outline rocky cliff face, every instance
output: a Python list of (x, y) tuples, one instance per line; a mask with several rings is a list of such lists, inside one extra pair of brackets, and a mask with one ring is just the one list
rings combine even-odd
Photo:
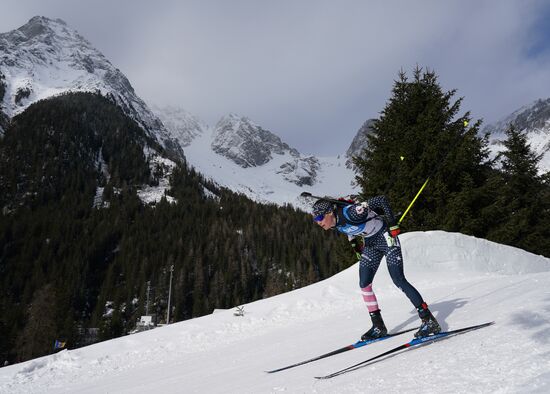
[(240, 117), (234, 114), (231, 114), (222, 118), (217, 124), (214, 129), (213, 140), (211, 146), (215, 152), (232, 160), (243, 168), (260, 166), (267, 163), (272, 159), (274, 154), (281, 155), (287, 153), (294, 157), (299, 157), (298, 151), (289, 147), (286, 143), (283, 143), (279, 137), (272, 133), (255, 124), (249, 119), (245, 117)]
[(372, 131), (372, 127), (374, 123), (375, 119), (368, 119), (362, 126), (357, 133), (352, 142), (350, 146), (346, 152), (346, 159), (347, 157), (346, 166), (347, 168), (352, 169), (353, 167), (353, 163), (352, 158), (356, 156), (360, 156), (369, 143), (367, 137)]

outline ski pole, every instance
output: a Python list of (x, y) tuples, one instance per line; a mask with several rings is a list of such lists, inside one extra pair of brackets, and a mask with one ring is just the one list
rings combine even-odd
[(403, 214), (400, 218), (398, 222), (398, 226), (402, 222), (406, 215), (412, 207), (415, 202), (426, 186), (430, 179), (429, 177), (428, 177), (411, 202)]
[[(444, 157), (439, 163), (439, 165), (434, 168), (428, 177), (415, 196), (397, 223), (400, 224), (403, 220), (416, 201), (419, 196), (422, 192), (428, 183), (431, 177), (435, 175), (442, 167), (442, 166), (446, 161), (450, 154), (453, 149), (452, 148), (447, 151)], [(464, 137), (465, 133), (459, 136), (457, 142)], [(468, 127), (468, 121), (464, 120), (464, 127)]]

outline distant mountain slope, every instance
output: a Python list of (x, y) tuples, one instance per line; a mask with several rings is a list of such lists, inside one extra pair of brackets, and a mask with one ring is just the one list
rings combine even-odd
[(519, 130), (526, 133), (532, 150), (538, 155), (542, 156), (539, 166), (540, 172), (545, 172), (550, 170), (550, 98), (537, 100), (517, 110), (493, 124), (487, 125), (482, 132), (491, 132), (490, 146), (493, 156), (504, 149), (502, 142), (507, 138), (505, 132), (511, 123)]
[(299, 157), (298, 151), (289, 147), (286, 143), (283, 143), (279, 137), (255, 124), (249, 119), (245, 117), (241, 117), (235, 114), (231, 114), (219, 120), (214, 129), (213, 140), (211, 144), (213, 151), (230, 159), (240, 166), (244, 168), (261, 166), (271, 160), (274, 154), (282, 155), (286, 153), (293, 157)]

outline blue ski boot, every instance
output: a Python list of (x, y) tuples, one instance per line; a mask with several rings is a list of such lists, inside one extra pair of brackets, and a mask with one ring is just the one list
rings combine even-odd
[(439, 324), (428, 308), (427, 303), (422, 303), (420, 307), (417, 308), (418, 314), (422, 321), (419, 329), (414, 335), (415, 338), (418, 338), (427, 336), (441, 332), (441, 328)]

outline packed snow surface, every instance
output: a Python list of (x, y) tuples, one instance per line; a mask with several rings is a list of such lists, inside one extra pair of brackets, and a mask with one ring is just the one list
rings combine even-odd
[[(358, 269), (355, 265), (326, 280), (295, 291), (244, 305), (245, 314), (241, 318), (229, 310), (78, 349), (62, 351), (56, 354), (0, 369), (0, 393), (366, 393), (550, 393), (550, 259), (534, 255), (518, 249), (463, 235), (436, 231), (408, 233), (401, 236), (407, 277), (420, 291), (445, 330), (492, 321), (495, 325), (396, 355), (330, 380), (315, 380), (314, 376), (325, 375), (369, 358), (408, 341), (413, 334), (406, 334), (309, 364), (273, 374), (265, 372), (328, 352), (355, 342), (370, 326), (369, 317), (358, 290)], [(403, 293), (393, 285), (385, 267), (381, 267), (373, 284), (389, 331), (415, 327), (419, 322), (416, 313)]]

